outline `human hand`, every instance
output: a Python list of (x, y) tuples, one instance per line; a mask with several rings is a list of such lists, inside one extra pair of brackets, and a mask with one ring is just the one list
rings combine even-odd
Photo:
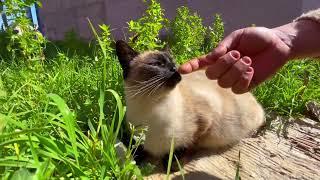
[(291, 53), (290, 39), (286, 34), (279, 30), (259, 27), (250, 27), (248, 28), (242, 29), (235, 31), (228, 36), (209, 54), (192, 60), (180, 66), (179, 69), (180, 73), (186, 74), (202, 68), (206, 68), (206, 74), (209, 79), (218, 80), (219, 85), (224, 88), (231, 88), (234, 93), (240, 94), (248, 91), (268, 78), (287, 62), (290, 57)]

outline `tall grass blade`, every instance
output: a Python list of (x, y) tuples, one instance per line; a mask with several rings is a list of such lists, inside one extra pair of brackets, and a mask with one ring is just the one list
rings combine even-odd
[[(123, 105), (120, 97), (118, 93), (113, 90), (110, 89), (106, 91), (110, 92), (113, 95), (116, 101), (117, 107), (116, 109), (118, 109), (118, 117), (117, 128), (114, 135), (114, 138), (117, 138), (121, 127), (122, 121), (123, 121), (126, 109)], [(114, 143), (116, 140), (117, 139), (114, 139)]]
[(98, 135), (100, 131), (101, 126), (103, 123), (104, 118), (105, 120), (104, 108), (105, 94), (104, 89), (100, 89), (100, 94), (98, 102), (99, 100), (99, 121), (98, 125), (97, 132), (96, 134)]
[(49, 129), (49, 127), (46, 127), (42, 128), (34, 128), (22, 130), (16, 131), (18, 132), (8, 133), (2, 134), (0, 135), (0, 139), (9, 138), (10, 138), (23, 134), (25, 134), (39, 132)]
[(64, 123), (66, 124), (68, 136), (69, 136), (71, 144), (73, 148), (73, 152), (76, 159), (77, 164), (79, 167), (79, 158), (78, 160), (79, 154), (77, 149), (76, 132), (76, 122), (74, 117), (72, 113), (68, 107), (63, 99), (59, 96), (55, 94), (49, 94), (48, 96), (55, 102), (63, 117)]
[(181, 175), (182, 176), (182, 180), (185, 180), (184, 170), (181, 165), (178, 158), (177, 159), (176, 155), (174, 155), (176, 161)]
[(240, 155), (241, 155), (239, 150), (238, 159), (237, 168), (236, 173), (235, 180), (241, 180), (240, 171)]
[(55, 169), (55, 167), (52, 163), (50, 158), (48, 159), (46, 159), (43, 163), (42, 162), (40, 166), (37, 170), (35, 174), (35, 176), (36, 176), (38, 180), (42, 180), (51, 179), (52, 176)]
[(166, 180), (169, 180), (170, 178), (170, 174), (172, 162), (174, 150), (174, 138), (172, 138), (171, 142), (170, 151), (168, 163), (167, 169)]
[(35, 150), (33, 143), (31, 139), (31, 138), (30, 134), (27, 135), (28, 137), (29, 142), (32, 155), (35, 162), (35, 165), (38, 166), (39, 166), (39, 159), (36, 151)]

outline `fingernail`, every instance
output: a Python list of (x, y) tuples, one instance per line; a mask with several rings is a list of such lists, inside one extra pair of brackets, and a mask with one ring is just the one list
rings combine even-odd
[(232, 57), (236, 58), (234, 59), (239, 59), (240, 57), (240, 53), (236, 51), (231, 51), (230, 53)]
[(251, 64), (251, 59), (248, 57), (243, 57), (242, 60), (244, 63), (248, 65)]
[(246, 73), (250, 73), (253, 72), (253, 68), (251, 67), (249, 67), (246, 72)]

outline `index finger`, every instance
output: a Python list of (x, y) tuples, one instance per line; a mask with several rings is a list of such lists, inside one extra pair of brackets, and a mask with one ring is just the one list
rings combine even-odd
[(204, 67), (208, 66), (209, 64), (207, 60), (206, 59), (206, 55), (203, 55), (203, 56), (193, 59), (181, 65), (178, 69), (178, 71), (182, 74), (187, 74), (195, 71), (198, 70), (202, 69)]
[(221, 45), (220, 45), (210, 53), (191, 60), (181, 65), (178, 70), (181, 74), (187, 74), (204, 68), (210, 65), (214, 64), (217, 59), (222, 56), (227, 52), (227, 48)]

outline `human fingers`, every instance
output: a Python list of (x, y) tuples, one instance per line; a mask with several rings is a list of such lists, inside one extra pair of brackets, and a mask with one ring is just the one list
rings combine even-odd
[(236, 43), (237, 45), (240, 40), (240, 37), (243, 32), (243, 30), (237, 30), (232, 33), (225, 38), (225, 39), (221, 41), (215, 49), (207, 55), (202, 56), (198, 58), (193, 59), (181, 65), (178, 69), (178, 71), (182, 74), (187, 74), (197, 70), (201, 69), (214, 63), (221, 57), (226, 54), (229, 50), (231, 50), (236, 47)]
[(241, 75), (239, 79), (232, 87), (232, 91), (236, 94), (242, 94), (248, 92), (250, 90), (249, 85), (252, 79), (254, 73), (254, 69), (251, 67), (249, 67), (246, 72)]
[(183, 74), (187, 74), (193, 72), (202, 68), (208, 65), (208, 62), (206, 60), (206, 55), (196, 58), (193, 59), (179, 66), (178, 71), (179, 73)]
[(221, 57), (212, 65), (208, 66), (207, 71), (206, 69), (206, 74), (208, 78), (213, 80), (216, 79), (217, 79), (223, 74), (230, 68), (231, 68), (234, 63), (240, 59), (240, 53), (237, 51), (230, 51), (230, 52)]
[(251, 64), (251, 60), (249, 57), (245, 56), (232, 65), (232, 67), (228, 70), (220, 77), (219, 76), (218, 83), (219, 85), (224, 88), (228, 88), (232, 87), (241, 77), (243, 73), (244, 74), (247, 71)]

